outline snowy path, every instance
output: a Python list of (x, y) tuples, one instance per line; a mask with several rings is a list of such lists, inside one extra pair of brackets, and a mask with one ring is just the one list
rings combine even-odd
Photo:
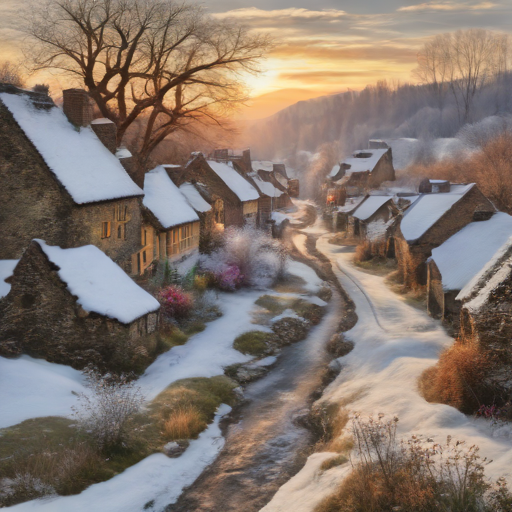
[[(486, 474), (494, 479), (504, 475), (510, 480), (512, 465), (512, 440), (509, 427), (494, 432), (487, 422), (468, 417), (451, 407), (441, 404), (429, 404), (418, 393), (417, 380), (423, 371), (435, 363), (441, 350), (453, 342), (439, 323), (433, 320), (425, 313), (409, 305), (387, 287), (382, 277), (366, 274), (352, 265), (352, 248), (331, 245), (326, 241), (331, 235), (324, 235), (319, 240), (316, 247), (330, 259), (337, 278), (355, 303), (359, 320), (355, 327), (344, 335), (355, 343), (355, 349), (341, 360), (345, 367), (337, 378), (326, 390), (321, 400), (331, 401), (352, 400), (348, 408), (366, 415), (383, 413), (388, 417), (399, 416), (399, 434), (406, 437), (415, 434), (429, 436), (442, 443), (447, 435), (479, 446), (482, 455), (494, 461), (486, 467)], [(321, 499), (332, 492), (349, 469), (348, 464), (321, 473), (318, 468), (327, 455), (315, 453), (301, 471), (278, 491), (275, 497), (262, 511), (269, 512), (284, 512), (292, 509), (296, 512), (311, 512)]]

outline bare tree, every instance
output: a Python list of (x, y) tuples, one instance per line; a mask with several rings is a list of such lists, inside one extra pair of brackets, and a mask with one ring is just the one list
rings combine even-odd
[(441, 34), (436, 36), (425, 44), (418, 55), (418, 67), (412, 72), (419, 81), (427, 86), (427, 89), (435, 99), (439, 109), (442, 110), (445, 102), (446, 96), (450, 89), (450, 81), (453, 75), (452, 68), (452, 63), (450, 57), (449, 50), (451, 43), (451, 34)]
[(10, 61), (6, 61), (0, 64), (0, 83), (6, 83), (14, 85), (18, 87), (23, 87), (24, 81), (20, 70), (20, 66), (15, 64)]
[(140, 141), (139, 157), (145, 164), (154, 150), (168, 135), (194, 121), (207, 121), (219, 123), (246, 98), (243, 74), (259, 72), (259, 64), (272, 43), (268, 36), (260, 34), (252, 35), (244, 28), (233, 22), (214, 20), (196, 5), (164, 0), (51, 0), (45, 3), (32, 5), (30, 19), (25, 30), (37, 44), (37, 52), (32, 45), (30, 52), (34, 61), (34, 69), (54, 69), (66, 72), (80, 80), (96, 102), (102, 114), (117, 123), (119, 143), (133, 123), (140, 119), (145, 128)]
[(448, 34), (438, 35), (432, 40), (426, 43), (418, 55), (418, 67), (414, 72), (422, 83), (429, 86), (437, 100), (439, 108), (443, 109), (443, 102), (448, 89), (452, 91), (456, 104), (460, 123), (467, 123), (471, 117), (474, 100), (477, 94), (490, 82), (504, 76), (508, 68), (508, 52), (509, 40), (508, 36), (481, 29), (471, 29)]

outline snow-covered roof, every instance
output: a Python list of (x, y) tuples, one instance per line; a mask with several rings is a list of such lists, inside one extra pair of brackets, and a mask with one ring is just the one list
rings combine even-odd
[(248, 174), (254, 181), (259, 190), (264, 194), (270, 197), (279, 197), (284, 193), (277, 188), (270, 182), (264, 181), (256, 172), (252, 172)]
[(432, 184), (444, 184), (450, 182), (447, 180), (443, 180), (431, 179), (428, 181)]
[(92, 245), (83, 246), (78, 248), (64, 249), (57, 246), (50, 246), (41, 240), (35, 240), (39, 245), (50, 261), (59, 267), (58, 274), (62, 281), (67, 284), (68, 292), (77, 297), (77, 301), (87, 312), (92, 312), (116, 319), (125, 324), (129, 324), (141, 316), (158, 310), (160, 306), (159, 302), (139, 286), (115, 263), (98, 248)]
[(209, 160), (208, 164), (212, 169), (224, 182), (238, 197), (242, 202), (249, 201), (258, 200), (260, 196), (256, 189), (232, 167), (231, 162), (227, 163), (218, 162)]
[(377, 210), (385, 204), (393, 199), (392, 197), (388, 196), (369, 196), (362, 203), (355, 211), (352, 215), (357, 218), (364, 221), (368, 219), (377, 212)]
[(329, 174), (329, 177), (335, 177), (338, 173), (340, 170), (340, 164), (335, 164), (337, 165), (334, 165)]
[(12, 114), (18, 124), (37, 149), (48, 166), (71, 196), (75, 203), (80, 204), (137, 196), (141, 196), (143, 192), (131, 179), (118, 160), (103, 144), (90, 127), (82, 128), (78, 131), (67, 119), (64, 113), (57, 106), (46, 109), (36, 108), (28, 96), (4, 93), (0, 93), (0, 99)]
[(144, 185), (144, 191), (145, 195), (142, 203), (153, 213), (164, 229), (168, 229), (174, 226), (192, 222), (199, 221), (199, 217), (180, 190), (171, 180), (163, 166), (159, 166), (145, 174)]
[(446, 291), (453, 290), (462, 290), (482, 269), (508, 241), (512, 234), (512, 217), (506, 213), (498, 212), (490, 220), (470, 223), (438, 247), (432, 250), (432, 258), (441, 272), (443, 288)]
[(132, 157), (132, 153), (126, 148), (125, 147), (121, 147), (117, 149), (116, 154), (115, 156), (119, 159), (131, 158)]
[(354, 211), (365, 199), (365, 196), (358, 196), (360, 197), (347, 198), (344, 206), (342, 206), (338, 207), (338, 211), (344, 213), (350, 213)]
[(185, 182), (179, 188), (180, 191), (185, 197), (194, 210), (198, 212), (206, 212), (211, 210), (211, 206), (208, 202), (204, 200), (195, 186), (191, 183)]
[(270, 161), (252, 161), (252, 167), (255, 171), (260, 170), (262, 170), (266, 172), (272, 172), (274, 167), (274, 163)]
[[(375, 167), (381, 158), (386, 154), (389, 149), (369, 149), (367, 150), (359, 150), (355, 151), (352, 158), (345, 159), (342, 163), (351, 166), (347, 171), (346, 169), (346, 174), (350, 174), (358, 172), (372, 171)], [(372, 155), (367, 158), (356, 157), (360, 154), (365, 154)]]
[(473, 184), (466, 185), (452, 186), (450, 193), (444, 193), (422, 194), (406, 211), (401, 221), (401, 230), (404, 237), (407, 241), (413, 241), (418, 239), (440, 219), (454, 205), (475, 185)]
[(1, 298), (7, 295), (11, 289), (11, 285), (5, 282), (5, 280), (13, 275), (14, 268), (15, 268), (19, 260), (0, 260), (0, 298)]

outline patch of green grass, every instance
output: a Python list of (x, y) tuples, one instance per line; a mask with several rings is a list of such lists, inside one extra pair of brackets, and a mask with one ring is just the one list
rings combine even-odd
[[(174, 421), (183, 421), (184, 416), (194, 416), (195, 425), (201, 424), (201, 428), (194, 427), (192, 437), (196, 437), (214, 417), (216, 411), (220, 404), (225, 403), (229, 405), (235, 405), (237, 398), (233, 390), (239, 385), (224, 375), (220, 375), (210, 378), (192, 378), (179, 380), (174, 383), (156, 397), (149, 407), (150, 413), (161, 426), (163, 431)], [(169, 437), (165, 440), (174, 440)]]
[(279, 315), (286, 309), (289, 307), (289, 301), (287, 301), (278, 297), (270, 295), (263, 295), (256, 300), (255, 304), (269, 311), (275, 315)]
[(307, 284), (305, 280), (298, 276), (291, 274), (287, 274), (282, 278), (271, 288), (278, 293), (303, 293), (305, 285)]
[(266, 353), (268, 340), (272, 337), (272, 334), (261, 331), (250, 331), (241, 335), (236, 338), (233, 345), (235, 349), (244, 354), (256, 356), (261, 356)]
[(332, 458), (324, 460), (320, 466), (320, 470), (325, 471), (331, 469), (331, 468), (339, 466), (348, 462), (348, 458), (346, 456), (342, 455), (337, 455)]

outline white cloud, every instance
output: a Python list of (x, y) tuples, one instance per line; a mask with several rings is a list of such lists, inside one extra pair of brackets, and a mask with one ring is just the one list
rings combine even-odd
[(496, 3), (488, 1), (480, 2), (481, 3), (465, 2), (440, 1), (431, 0), (431, 1), (422, 3), (415, 5), (404, 7), (398, 9), (399, 12), (437, 11), (465, 11), (488, 10), (498, 6)]
[(345, 11), (333, 9), (326, 9), (318, 11), (301, 8), (291, 8), (272, 10), (265, 10), (254, 7), (250, 7), (232, 10), (222, 13), (213, 14), (214, 17), (223, 18), (263, 19), (288, 18), (313, 19), (317, 20), (322, 19), (329, 20), (338, 19), (346, 15)]

